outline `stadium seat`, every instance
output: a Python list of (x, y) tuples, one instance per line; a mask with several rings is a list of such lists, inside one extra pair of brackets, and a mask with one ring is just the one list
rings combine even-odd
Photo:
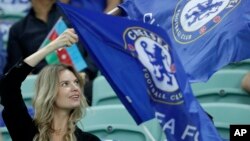
[(245, 70), (250, 70), (250, 59), (245, 59), (247, 60), (241, 60), (243, 61), (231, 63), (223, 68), (223, 69), (227, 69), (236, 70), (234, 69), (240, 70), (238, 69)]
[(205, 83), (193, 83), (192, 85), (193, 91), (199, 92), (205, 89), (216, 88), (224, 87), (231, 88), (240, 88), (241, 81), (243, 77), (248, 71), (246, 70), (230, 70), (224, 69), (226, 70), (221, 70), (212, 75), (209, 80)]
[(7, 46), (7, 43), (9, 34), (9, 30), (12, 25), (20, 19), (18, 18), (2, 18), (0, 17), (1, 18), (0, 23), (0, 31), (3, 36), (3, 38), (4, 48), (8, 47)]
[[(145, 131), (144, 131), (142, 126), (138, 126), (130, 115), (127, 111), (123, 105), (104, 105), (100, 106), (93, 106), (88, 108), (87, 111), (86, 116), (78, 123), (78, 127), (84, 130), (85, 131), (92, 133), (98, 136), (100, 139), (105, 140), (129, 141), (151, 141)], [(156, 120), (153, 120), (143, 124), (144, 125), (145, 125), (156, 141), (160, 141), (163, 132), (160, 126)]]
[(2, 0), (0, 3), (0, 18), (11, 17), (20, 17), (20, 18), (25, 16), (28, 12), (31, 7), (31, 3), (30, 0), (18, 0), (12, 1), (6, 0)]
[(215, 125), (223, 139), (229, 139), (229, 124), (250, 124), (250, 97), (248, 93), (244, 91), (241, 87), (241, 83), (243, 76), (250, 70), (244, 69), (237, 69), (229, 68), (231, 69), (226, 68), (221, 70), (217, 72), (205, 83), (196, 83), (192, 84), (193, 93), (198, 100), (201, 104), (205, 111), (212, 115)]
[(229, 139), (229, 129), (230, 125), (237, 124), (249, 124), (250, 122), (250, 106), (249, 104), (231, 103), (225, 103), (219, 102), (221, 103), (202, 103), (202, 107), (209, 113), (213, 116), (213, 119), (216, 127), (221, 136), (225, 139)]
[[(1, 131), (3, 141), (12, 141), (12, 140), (6, 127), (0, 127), (0, 133)], [(1, 139), (0, 138), (0, 140), (1, 140)]]
[(117, 104), (121, 104), (121, 102), (113, 90), (110, 85), (107, 81), (104, 76), (100, 75), (94, 80), (93, 85), (93, 95), (92, 104), (93, 106), (98, 105), (104, 105)]
[(192, 87), (194, 95), (195, 95), (199, 102), (203, 103), (212, 102), (220, 102), (237, 103), (241, 103), (250, 104), (250, 96), (241, 87), (241, 83), (243, 76), (249, 71), (245, 70), (221, 70), (216, 73), (205, 83), (196, 83), (192, 84)]

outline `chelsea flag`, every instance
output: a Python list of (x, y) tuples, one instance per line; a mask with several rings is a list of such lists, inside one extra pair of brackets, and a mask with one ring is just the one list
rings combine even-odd
[(197, 101), (193, 95), (183, 67), (175, 51), (172, 47), (170, 40), (163, 29), (161, 28), (140, 22), (132, 21), (118, 17), (110, 16), (74, 8), (63, 4), (59, 4), (62, 10), (78, 34), (81, 42), (85, 45), (86, 49), (90, 54), (99, 68), (110, 84), (122, 102), (138, 124), (156, 117), (160, 123), (167, 137), (168, 141), (219, 141), (221, 140), (213, 124)]
[(215, 72), (231, 62), (235, 62), (250, 58), (250, 27), (249, 29), (250, 21), (250, 0), (125, 0), (120, 6), (124, 11), (129, 19), (144, 21), (143, 22), (160, 26), (166, 31), (172, 43), (172, 46), (178, 54), (186, 72), (191, 82), (205, 81)]

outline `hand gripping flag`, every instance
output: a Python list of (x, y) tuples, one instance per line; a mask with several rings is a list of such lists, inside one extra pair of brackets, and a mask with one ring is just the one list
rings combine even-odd
[(129, 19), (144, 21), (146, 23), (153, 24), (161, 27), (166, 31), (170, 38), (173, 47), (176, 51), (189, 77), (191, 82), (205, 81), (216, 71), (231, 62), (235, 62), (250, 58), (250, 30), (249, 26), (250, 22), (250, 0), (168, 0), (125, 0), (120, 6), (126, 13)]
[(81, 42), (85, 44), (86, 49), (98, 66), (102, 73), (106, 78), (122, 102), (138, 124), (155, 117), (158, 119), (169, 141), (219, 141), (220, 138), (213, 124), (194, 97), (191, 90), (181, 63), (175, 51), (172, 47), (169, 39), (164, 30), (158, 27), (134, 21), (127, 20), (119, 17), (110, 16), (74, 8), (68, 5), (60, 4), (62, 10), (78, 34)]
[[(61, 63), (70, 65), (74, 66), (77, 71), (80, 71), (86, 68), (87, 66), (87, 65), (78, 48), (76, 44), (74, 44), (69, 48), (61, 48), (50, 54), (46, 56), (45, 60), (46, 60), (48, 64), (56, 64)], [(46, 38), (43, 42), (41, 46), (42, 47), (46, 46), (49, 43), (53, 40), (55, 39), (67, 29), (67, 26), (61, 17), (58, 20)]]

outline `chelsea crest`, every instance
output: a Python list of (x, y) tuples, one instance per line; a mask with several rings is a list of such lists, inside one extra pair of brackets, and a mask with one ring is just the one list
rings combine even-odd
[(142, 66), (142, 70), (147, 88), (148, 93), (151, 97), (151, 99), (159, 103), (175, 105), (183, 102), (183, 97), (179, 89), (175, 74), (176, 71), (174, 62), (169, 45), (160, 37), (156, 34), (146, 29), (139, 27), (130, 27), (124, 32), (123, 37), (125, 44), (125, 49), (134, 57), (139, 61)]
[(241, 0), (180, 0), (176, 7), (174, 15), (172, 19), (172, 29), (175, 40), (180, 43), (185, 44), (189, 43), (197, 39), (205, 34), (210, 31), (217, 25), (233, 10), (238, 6)]

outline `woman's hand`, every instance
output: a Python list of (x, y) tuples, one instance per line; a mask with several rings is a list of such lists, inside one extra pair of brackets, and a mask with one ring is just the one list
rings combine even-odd
[(78, 37), (75, 33), (74, 29), (71, 28), (64, 31), (61, 35), (44, 47), (40, 49), (23, 60), (27, 63), (27, 64), (33, 67), (35, 66), (50, 53), (54, 51), (59, 48), (64, 47), (69, 47), (73, 44), (77, 42), (78, 42)]
[(73, 44), (77, 42), (78, 42), (78, 37), (73, 28), (68, 28), (70, 29), (67, 29), (59, 36), (53, 41), (52, 41), (50, 46), (55, 47), (53, 50), (63, 47), (69, 47)]

